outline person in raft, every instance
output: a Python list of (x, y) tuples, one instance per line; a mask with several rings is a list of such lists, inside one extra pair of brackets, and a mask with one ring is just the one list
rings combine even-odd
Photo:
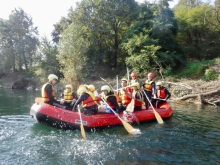
[[(153, 102), (152, 101), (152, 95), (154, 99), (155, 97), (156, 99), (156, 90), (155, 81), (153, 80), (154, 76), (154, 74), (150, 72), (150, 73), (147, 74), (147, 79), (142, 86), (144, 93), (145, 91), (144, 98), (144, 99), (146, 110), (150, 109), (149, 108), (149, 103), (150, 105), (149, 101)], [(146, 93), (146, 97), (145, 95)]]
[(157, 82), (156, 85), (157, 92), (156, 95), (156, 99), (154, 99), (154, 103), (156, 104), (156, 108), (159, 108), (161, 104), (162, 104), (171, 97), (171, 95), (167, 88), (163, 87), (162, 82)]
[(120, 91), (118, 93), (116, 92), (118, 103), (121, 110), (122, 111), (124, 111), (129, 103), (131, 102), (131, 96), (132, 98), (131, 94), (132, 92), (131, 88), (127, 87), (125, 86), (127, 86), (127, 82), (128, 82), (126, 78), (122, 78), (121, 83), (121, 87), (122, 87)]
[(132, 84), (140, 82), (138, 81), (136, 72), (132, 72), (130, 76), (131, 76), (131, 80), (130, 83)]
[(73, 107), (77, 99), (78, 99), (76, 94), (75, 93), (74, 91), (73, 93), (73, 89), (72, 85), (69, 84), (65, 86), (65, 90), (64, 91), (61, 95), (61, 99), (64, 101), (63, 105), (66, 106), (67, 111), (68, 110), (72, 110)]
[(134, 111), (137, 111), (142, 109), (142, 105), (144, 101), (144, 98), (141, 90), (140, 89), (140, 85), (137, 81), (136, 83), (131, 84), (133, 90), (132, 91), (132, 99), (134, 99)]
[(82, 112), (86, 115), (92, 115), (97, 114), (98, 110), (98, 105), (93, 94), (87, 90), (88, 89), (84, 86), (80, 86), (77, 91), (77, 94), (79, 97), (75, 103), (73, 109), (71, 110), (76, 111), (77, 111), (77, 106), (81, 104), (82, 110)]
[(111, 111), (114, 110), (118, 115), (120, 112), (120, 110), (119, 105), (118, 105), (116, 96), (115, 96), (113, 91), (111, 91), (110, 87), (107, 85), (105, 85), (101, 87), (102, 94), (101, 92), (100, 97), (102, 97), (102, 100), (103, 98), (105, 102), (103, 104), (101, 101), (101, 106), (99, 106), (99, 112), (110, 113), (115, 113)]

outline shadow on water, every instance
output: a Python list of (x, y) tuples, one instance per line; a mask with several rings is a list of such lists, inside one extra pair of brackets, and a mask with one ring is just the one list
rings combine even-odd
[(139, 165), (144, 164), (160, 165), (173, 164), (173, 165), (180, 164), (186, 165), (191, 164), (206, 164), (213, 165), (220, 164), (220, 130), (219, 125), (220, 109), (209, 106), (201, 106), (190, 104), (184, 106), (175, 104), (171, 104), (174, 110), (174, 114), (171, 119), (165, 121), (163, 125), (158, 124), (156, 121), (139, 125), (134, 123), (133, 127), (141, 129), (142, 134), (138, 135), (129, 135), (123, 126), (119, 127), (97, 130), (90, 132), (86, 132), (87, 140), (83, 140), (81, 134), (80, 130), (68, 131), (59, 130), (35, 122), (29, 114), (30, 107), (33, 103), (35, 97), (39, 96), (39, 92), (21, 91), (0, 91), (0, 146), (0, 164), (15, 164), (30, 165), (28, 164), (45, 165), (74, 164), (85, 165), (89, 164), (106, 165), (118, 164), (122, 165), (127, 164)]

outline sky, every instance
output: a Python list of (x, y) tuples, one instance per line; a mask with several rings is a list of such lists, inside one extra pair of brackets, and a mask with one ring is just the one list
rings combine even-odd
[[(0, 18), (4, 19), (8, 19), (12, 11), (16, 8), (21, 8), (25, 11), (24, 12), (31, 16), (35, 27), (37, 26), (38, 28), (39, 34), (41, 37), (46, 36), (50, 40), (51, 40), (51, 36), (50, 35), (53, 29), (53, 25), (57, 23), (61, 18), (62, 17), (66, 17), (71, 6), (74, 8), (76, 7), (76, 2), (80, 2), (80, 0), (28, 0), (0, 0)], [(179, 1), (177, 0), (172, 0), (174, 1), (170, 3), (170, 7), (172, 7)], [(135, 0), (141, 3), (145, 1), (143, 0)]]

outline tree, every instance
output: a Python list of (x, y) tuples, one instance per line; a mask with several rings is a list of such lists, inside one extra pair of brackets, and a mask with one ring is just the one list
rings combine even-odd
[(37, 48), (38, 40), (37, 36), (38, 34), (37, 28), (33, 26), (32, 18), (25, 13), (24, 10), (19, 8), (18, 10), (16, 9), (13, 10), (9, 17), (9, 20), (2, 20), (1, 23), (0, 35), (2, 54), (5, 58), (4, 59), (8, 62), (8, 69), (13, 69), (13, 71), (17, 70), (21, 71), (23, 68), (28, 71), (28, 67), (32, 65), (33, 56), (35, 53)]
[(36, 69), (35, 74), (39, 77), (40, 77), (41, 82), (45, 82), (46, 81), (49, 74), (55, 74), (60, 78), (64, 77), (61, 71), (60, 72), (61, 66), (59, 62), (56, 58), (56, 56), (58, 53), (56, 45), (52, 44), (46, 37), (43, 37), (41, 40), (39, 45), (37, 55), (36, 53), (35, 66)]
[(151, 70), (158, 70), (174, 68), (179, 68), (183, 62), (183, 58), (184, 56), (175, 38), (177, 31), (177, 23), (174, 17), (173, 13), (168, 7), (167, 3), (163, 2), (157, 4), (153, 4), (147, 3), (140, 5), (139, 12), (137, 19), (137, 21), (133, 23), (127, 32), (123, 45), (123, 48), (127, 51), (129, 55), (126, 59), (126, 64), (134, 68), (137, 72), (142, 73)]

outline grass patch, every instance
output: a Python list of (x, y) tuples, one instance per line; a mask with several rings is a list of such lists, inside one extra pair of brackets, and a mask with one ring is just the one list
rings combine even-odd
[(215, 60), (206, 60), (208, 61), (204, 61), (200, 62), (199, 61), (191, 62), (187, 62), (184, 68), (181, 69), (169, 75), (170, 76), (177, 78), (184, 78), (199, 79), (203, 78), (205, 73), (205, 70), (209, 68), (209, 65), (211, 65), (215, 63)]

